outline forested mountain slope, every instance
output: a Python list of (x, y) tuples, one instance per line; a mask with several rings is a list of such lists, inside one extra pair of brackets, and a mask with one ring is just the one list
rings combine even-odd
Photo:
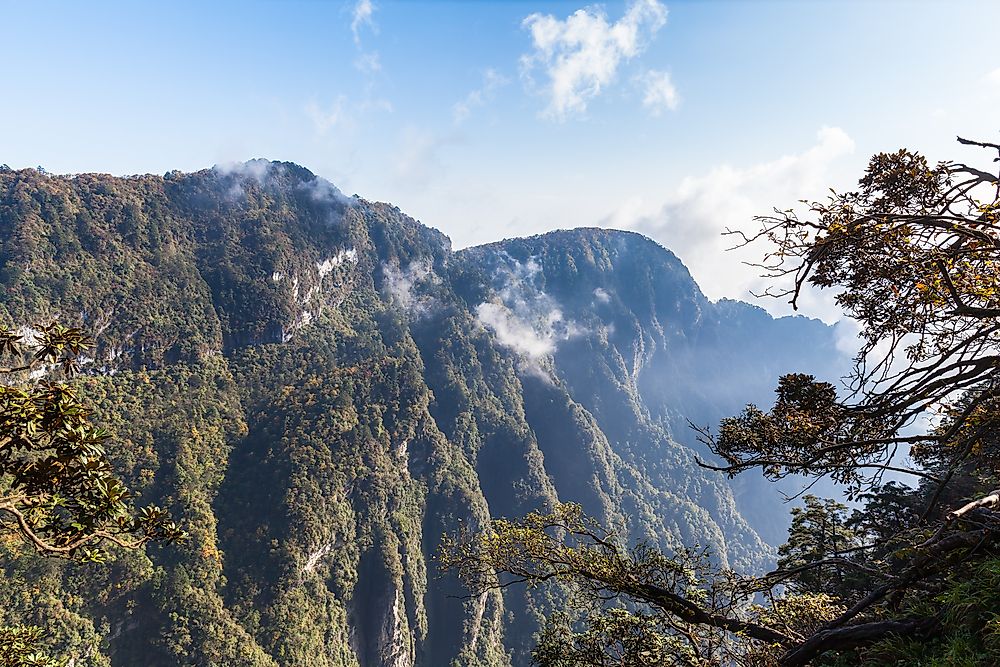
[(120, 178), (101, 175), (53, 176), (36, 170), (0, 171), (0, 319), (19, 325), (55, 319), (81, 326), (97, 339), (81, 382), (124, 447), (113, 453), (117, 466), (145, 500), (165, 503), (193, 536), (186, 544), (118, 554), (108, 565), (77, 565), (41, 560), (14, 544), (0, 544), (0, 622), (36, 622), (49, 628), (59, 649), (82, 665), (285, 665), (386, 667), (523, 664), (538, 615), (559, 602), (523, 589), (466, 600), (454, 578), (437, 576), (434, 554), (442, 534), (498, 516), (513, 516), (572, 500), (605, 523), (663, 547), (699, 543), (739, 569), (762, 568), (784, 536), (786, 508), (750, 476), (738, 486), (694, 464), (699, 448), (686, 422), (711, 423), (751, 400), (766, 403), (779, 374), (806, 369), (833, 380), (838, 356), (830, 327), (804, 318), (775, 319), (747, 303), (707, 301), (678, 258), (642, 235), (598, 229), (563, 231), (453, 252), (447, 238), (388, 205), (347, 196), (296, 164), (255, 161), (225, 169)]

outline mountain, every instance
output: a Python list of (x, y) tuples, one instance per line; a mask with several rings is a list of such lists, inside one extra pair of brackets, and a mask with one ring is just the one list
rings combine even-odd
[(835, 377), (838, 357), (831, 328), (801, 317), (775, 319), (748, 303), (706, 300), (678, 257), (640, 234), (579, 228), (453, 252), (448, 238), (389, 205), (347, 196), (299, 165), (260, 161), (225, 168), (119, 178), (103, 175), (53, 176), (37, 170), (0, 170), (0, 320), (19, 325), (55, 319), (81, 326), (97, 339), (80, 384), (116, 437), (115, 464), (143, 501), (166, 504), (193, 536), (186, 544), (117, 554), (103, 565), (75, 565), (36, 558), (15, 544), (0, 544), (0, 623), (35, 622), (52, 629), (54, 649), (76, 657), (76, 665), (290, 665), (378, 667), (524, 665), (539, 615), (558, 605), (558, 594), (518, 589), (466, 600), (456, 579), (436, 572), (434, 553), (442, 534), (574, 500), (603, 523), (664, 548), (701, 543), (729, 566), (753, 571), (767, 565), (785, 534), (787, 510), (767, 483), (750, 477), (730, 481), (695, 464), (706, 455), (687, 423), (711, 424), (751, 401), (767, 404), (777, 376), (795, 370)]

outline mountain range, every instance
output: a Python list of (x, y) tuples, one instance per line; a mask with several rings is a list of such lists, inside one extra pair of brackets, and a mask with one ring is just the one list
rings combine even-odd
[(773, 318), (760, 308), (739, 301), (706, 299), (679, 258), (650, 239), (630, 232), (585, 227), (454, 251), (448, 238), (390, 205), (351, 197), (299, 165), (257, 160), (238, 165), (161, 176), (51, 175), (39, 170), (0, 169), (0, 320), (18, 326), (55, 320), (81, 327), (96, 340), (79, 383), (114, 437), (113, 462), (142, 500), (166, 505), (192, 536), (185, 544), (114, 553), (109, 563), (80, 565), (38, 558), (16, 544), (0, 544), (0, 623), (31, 622), (51, 629), (53, 649), (83, 665), (163, 665), (416, 667), (525, 665), (539, 617), (559, 605), (557, 592), (517, 589), (468, 599), (456, 578), (439, 574), (434, 557), (442, 535), (572, 500), (603, 524), (665, 550), (699, 543), (727, 566), (754, 572), (767, 566), (786, 534), (788, 509), (773, 486), (752, 475), (729, 480), (696, 464), (708, 456), (689, 424), (711, 425), (750, 402), (768, 406), (778, 375), (799, 370), (835, 380), (842, 364), (831, 326), (803, 317)]

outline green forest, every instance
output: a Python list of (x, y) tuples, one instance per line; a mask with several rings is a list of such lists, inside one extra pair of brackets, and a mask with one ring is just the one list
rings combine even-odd
[(0, 667), (150, 665), (371, 667), (1000, 665), (1000, 480), (1000, 188), (995, 166), (1000, 146), (961, 139), (980, 150), (984, 164), (932, 163), (910, 150), (874, 155), (854, 190), (759, 218), (757, 233), (734, 233), (735, 243), (757, 249), (774, 298), (796, 301), (808, 290), (827, 290), (860, 329), (860, 352), (845, 361), (830, 326), (802, 316), (774, 318), (755, 305), (705, 298), (678, 257), (642, 235), (588, 227), (453, 251), (449, 238), (389, 205), (348, 196), (298, 164), (256, 161), (232, 168), (129, 177), (0, 170)]

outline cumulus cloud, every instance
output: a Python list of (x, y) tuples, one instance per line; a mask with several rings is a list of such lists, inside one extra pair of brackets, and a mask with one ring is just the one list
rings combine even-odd
[[(762, 250), (759, 245), (737, 251), (725, 252), (736, 243), (734, 238), (721, 235), (727, 229), (755, 231), (754, 216), (769, 213), (775, 206), (786, 208), (805, 198), (822, 198), (833, 181), (833, 173), (838, 163), (854, 151), (854, 141), (841, 128), (825, 127), (818, 132), (816, 144), (803, 152), (745, 167), (721, 165), (700, 176), (686, 178), (659, 208), (650, 213), (642, 213), (635, 202), (630, 201), (605, 221), (609, 226), (630, 228), (652, 237), (677, 254), (688, 267), (707, 296), (716, 299), (743, 291), (743, 299), (765, 288), (759, 269), (745, 265), (745, 261), (759, 261)], [(832, 321), (838, 318), (839, 311), (826, 295), (808, 294), (800, 304), (806, 313)], [(774, 312), (784, 313), (790, 310), (773, 299), (760, 303)]]
[(609, 303), (611, 298), (609, 292), (603, 288), (597, 287), (599, 288), (594, 289), (593, 294), (596, 300), (601, 303)]
[(498, 89), (508, 84), (509, 80), (494, 69), (487, 69), (483, 75), (482, 85), (468, 94), (464, 99), (456, 103), (453, 108), (453, 115), (455, 123), (460, 123), (467, 119), (474, 109), (485, 106), (493, 100)]
[(665, 109), (671, 111), (676, 109), (680, 100), (679, 95), (671, 79), (669, 73), (650, 70), (637, 78), (643, 90), (643, 106), (652, 116), (660, 116)]
[(621, 64), (641, 54), (655, 35), (667, 22), (667, 8), (656, 0), (633, 0), (622, 18), (611, 23), (603, 9), (597, 6), (578, 10), (562, 21), (549, 14), (534, 13), (524, 19), (521, 25), (531, 33), (533, 51), (521, 57), (522, 69), (529, 78), (536, 69), (543, 70), (547, 81), (543, 89), (550, 100), (544, 115), (560, 120), (586, 111), (587, 104), (613, 82)]

